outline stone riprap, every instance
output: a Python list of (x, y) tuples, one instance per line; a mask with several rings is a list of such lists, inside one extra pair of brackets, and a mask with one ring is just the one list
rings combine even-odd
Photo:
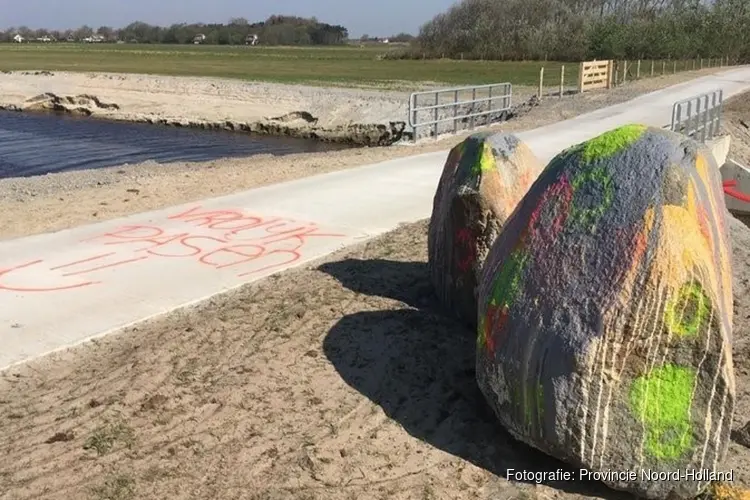
[[(527, 193), (490, 250), (478, 289), (477, 382), (504, 427), (519, 440), (570, 463), (594, 471), (635, 471), (717, 470), (727, 451), (736, 395), (731, 346), (732, 324), (732, 288), (731, 251), (719, 172), (712, 157), (693, 140), (665, 130), (630, 124), (566, 150), (553, 159)], [(608, 478), (606, 485), (650, 498), (693, 497), (708, 485), (706, 480), (647, 481), (640, 474), (636, 479)]]
[(542, 165), (527, 146), (511, 134), (478, 133), (469, 137), (453, 148), (450, 152), (437, 188), (428, 233), (428, 261), (432, 282), (443, 307), (476, 329), (476, 288), (482, 266), (490, 247), (522, 197), (542, 170)]

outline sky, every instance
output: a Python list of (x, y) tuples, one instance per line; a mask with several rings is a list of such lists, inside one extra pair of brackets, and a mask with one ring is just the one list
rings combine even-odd
[(137, 19), (151, 24), (166, 25), (183, 22), (226, 22), (233, 17), (245, 17), (251, 22), (261, 21), (273, 14), (294, 15), (304, 17), (316, 17), (322, 22), (342, 25), (349, 29), (350, 37), (357, 38), (364, 34), (372, 36), (386, 36), (404, 32), (415, 34), (421, 25), (453, 4), (457, 0), (428, 0), (424, 2), (409, 0), (206, 0), (0, 0), (0, 29), (11, 27), (27, 26), (31, 28), (64, 29), (80, 27), (85, 24), (95, 28), (102, 26), (123, 27)]

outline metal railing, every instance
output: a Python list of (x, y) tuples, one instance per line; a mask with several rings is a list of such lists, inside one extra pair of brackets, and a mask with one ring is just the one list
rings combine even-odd
[[(408, 118), (408, 124), (411, 129), (414, 142), (418, 137), (419, 128), (430, 126), (432, 135), (437, 138), (440, 133), (450, 132), (457, 133), (459, 122), (468, 123), (468, 127), (472, 129), (478, 125), (486, 124), (491, 122), (493, 113), (500, 117), (504, 116), (512, 107), (512, 83), (499, 83), (486, 85), (450, 88), (431, 91), (415, 92), (410, 95)], [(429, 112), (429, 118), (423, 121), (419, 121), (421, 113)], [(423, 99), (427, 97), (430, 104), (420, 106), (418, 101)], [(447, 123), (446, 127), (440, 126)]]
[(705, 142), (712, 139), (718, 135), (720, 130), (723, 98), (723, 91), (721, 89), (676, 102), (673, 106), (671, 126), (671, 130), (685, 135), (701, 142)]

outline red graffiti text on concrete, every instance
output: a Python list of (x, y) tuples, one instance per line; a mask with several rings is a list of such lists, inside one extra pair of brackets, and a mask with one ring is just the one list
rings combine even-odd
[[(0, 290), (23, 292), (55, 291), (76, 289), (102, 283), (91, 275), (97, 271), (119, 267), (149, 259), (189, 259), (200, 265), (215, 269), (236, 268), (238, 278), (273, 270), (292, 264), (302, 258), (304, 247), (309, 241), (324, 238), (338, 238), (346, 235), (323, 232), (316, 224), (284, 218), (249, 215), (239, 210), (207, 210), (199, 206), (170, 216), (167, 220), (182, 222), (185, 226), (170, 231), (156, 224), (123, 226), (112, 231), (85, 239), (81, 242), (103, 246), (109, 251), (44, 269), (43, 260), (34, 260), (5, 269), (0, 268)], [(32, 272), (38, 280), (41, 273), (43, 283), (29, 284), (28, 273)]]

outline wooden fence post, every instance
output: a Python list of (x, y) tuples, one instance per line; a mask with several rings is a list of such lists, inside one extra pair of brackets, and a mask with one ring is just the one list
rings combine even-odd
[(676, 59), (673, 63), (673, 74), (676, 74), (677, 70), (677, 63)]
[(641, 59), (637, 60), (636, 77), (636, 79), (640, 79)]
[(579, 70), (578, 81), (578, 92), (581, 93), (583, 92), (584, 75), (584, 71), (585, 63), (581, 62)]
[(623, 72), (623, 77), (622, 82), (624, 85), (627, 81), (628, 61), (626, 60), (624, 61)]
[(666, 68), (666, 61), (662, 60), (662, 66), (661, 75), (663, 76), (665, 74)]
[(704, 68), (703, 59), (702, 57), (700, 60), (700, 69), (702, 70)]
[(653, 77), (654, 75), (654, 60), (651, 60), (650, 75), (650, 77)]
[(560, 77), (560, 81), (559, 98), (563, 97), (564, 90), (565, 72), (565, 66), (563, 65), (561, 66)]
[(543, 87), (544, 71), (544, 67), (541, 67), (540, 72), (539, 78), (538, 99), (541, 100), (542, 98)]
[(695, 71), (696, 67), (696, 61), (694, 58), (692, 61), (692, 70)]
[(607, 84), (606, 88), (611, 89), (613, 85), (613, 79), (615, 67), (615, 61), (613, 60), (609, 60), (608, 62), (607, 79)]

